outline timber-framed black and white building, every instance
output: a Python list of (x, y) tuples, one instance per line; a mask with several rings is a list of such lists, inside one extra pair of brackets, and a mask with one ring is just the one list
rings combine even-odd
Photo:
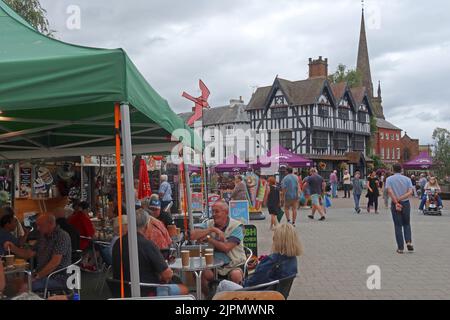
[(279, 144), (292, 152), (303, 155), (313, 160), (319, 168), (322, 173), (326, 178), (333, 169), (340, 169), (341, 163), (346, 163), (352, 173), (357, 169), (365, 172), (367, 159), (366, 152), (371, 135), (370, 120), (373, 114), (371, 99), (365, 87), (351, 88), (345, 83), (332, 84), (328, 79), (328, 61), (320, 57), (316, 60), (309, 59), (309, 78), (301, 81), (289, 81), (277, 77), (271, 86), (263, 87), (257, 89), (246, 108), (252, 129), (259, 131), (268, 131), (268, 141), (259, 141), (261, 150), (270, 149), (270, 134), (276, 129), (279, 133)]

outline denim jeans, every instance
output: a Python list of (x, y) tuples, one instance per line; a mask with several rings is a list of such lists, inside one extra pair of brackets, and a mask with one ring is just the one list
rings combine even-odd
[[(57, 280), (50, 278), (48, 284), (48, 289), (57, 289), (66, 288), (66, 281), (64, 280), (59, 279)], [(41, 279), (33, 281), (32, 284), (32, 291), (35, 292), (44, 291), (45, 289), (46, 278), (41, 278)]]
[(337, 197), (337, 183), (331, 183), (331, 185), (332, 197), (335, 198)]
[(404, 250), (404, 246), (405, 242), (410, 244), (412, 241), (412, 234), (410, 222), (410, 216), (411, 206), (409, 201), (404, 201), (406, 202), (401, 202), (403, 208), (401, 212), (397, 212), (396, 208), (395, 203), (392, 202), (391, 206), (391, 210), (395, 228), (395, 234), (397, 245), (399, 250)]
[(355, 209), (357, 212), (360, 208), (360, 202), (361, 194), (355, 194), (354, 192), (353, 197), (354, 197)]

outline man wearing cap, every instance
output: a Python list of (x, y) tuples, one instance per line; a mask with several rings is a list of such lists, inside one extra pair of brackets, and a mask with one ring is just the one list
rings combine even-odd
[(171, 214), (166, 212), (162, 212), (161, 209), (161, 202), (159, 199), (158, 195), (152, 195), (152, 196), (149, 200), (145, 200), (143, 203), (143, 208), (149, 211), (150, 214), (155, 218), (163, 222), (166, 227), (169, 225), (173, 225), (174, 223)]

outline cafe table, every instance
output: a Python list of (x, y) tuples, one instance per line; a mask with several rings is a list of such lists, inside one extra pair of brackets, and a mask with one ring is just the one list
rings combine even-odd
[(186, 267), (182, 267), (182, 258), (177, 258), (172, 264), (168, 266), (173, 270), (184, 272), (191, 272), (195, 274), (196, 280), (196, 294), (197, 300), (202, 300), (201, 277), (204, 270), (214, 269), (214, 270), (224, 265), (223, 261), (219, 259), (214, 259), (213, 264), (211, 265), (206, 265), (205, 257), (190, 257), (190, 265)]

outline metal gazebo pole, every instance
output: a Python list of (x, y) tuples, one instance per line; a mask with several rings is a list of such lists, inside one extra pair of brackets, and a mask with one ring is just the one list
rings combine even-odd
[(190, 241), (190, 234), (193, 229), (193, 223), (192, 202), (192, 196), (190, 184), (189, 170), (188, 165), (186, 161), (186, 149), (188, 148), (183, 146), (183, 154), (182, 152), (184, 170), (185, 178), (186, 198), (186, 202), (189, 220), (188, 238)]
[(141, 296), (140, 287), (139, 264), (138, 256), (137, 233), (136, 223), (135, 200), (133, 171), (132, 150), (129, 105), (125, 103), (121, 103), (121, 116), (122, 124), (121, 128), (122, 134), (124, 174), (125, 190), (127, 214), (128, 218), (128, 234), (130, 271), (131, 293), (133, 298)]

